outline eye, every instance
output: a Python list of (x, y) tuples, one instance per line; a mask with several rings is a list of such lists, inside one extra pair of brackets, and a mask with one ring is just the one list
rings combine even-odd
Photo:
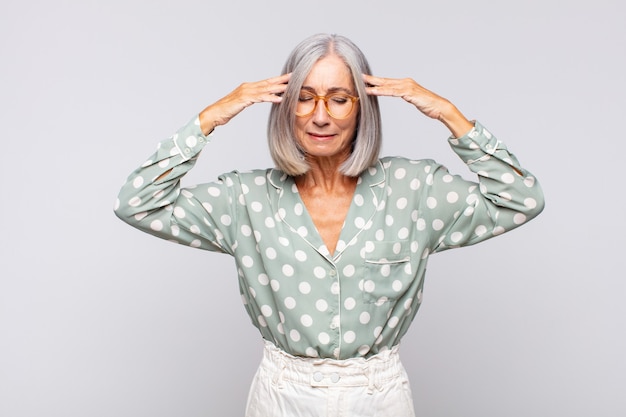
[(338, 104), (344, 104), (349, 101), (349, 100), (348, 96), (341, 94), (334, 94), (336, 95), (332, 95), (330, 99), (335, 103)]
[(312, 100), (314, 97), (314, 95), (308, 92), (300, 92), (299, 98), (297, 99), (301, 102), (304, 102)]

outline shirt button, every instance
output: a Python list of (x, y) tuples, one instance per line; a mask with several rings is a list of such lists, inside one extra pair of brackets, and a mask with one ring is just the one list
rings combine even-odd
[(323, 375), (320, 371), (314, 373), (313, 378), (316, 382), (321, 382), (323, 379)]
[(336, 315), (332, 320), (330, 326), (330, 328), (334, 330), (335, 329), (339, 327), (339, 319)]
[(340, 379), (340, 377), (338, 373), (332, 373), (330, 377), (330, 379), (333, 383), (337, 383)]
[(329, 275), (332, 277), (336, 276), (337, 273), (336, 270), (332, 269), (329, 271)]

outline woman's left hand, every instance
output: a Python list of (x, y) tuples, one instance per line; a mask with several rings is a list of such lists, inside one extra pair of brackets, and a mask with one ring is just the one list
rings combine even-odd
[(363, 78), (367, 86), (366, 91), (369, 95), (399, 97), (412, 104), (421, 112), (428, 117), (441, 121), (449, 128), (454, 136), (458, 137), (468, 132), (473, 126), (453, 104), (448, 100), (423, 87), (411, 78), (398, 79), (377, 77), (364, 74)]

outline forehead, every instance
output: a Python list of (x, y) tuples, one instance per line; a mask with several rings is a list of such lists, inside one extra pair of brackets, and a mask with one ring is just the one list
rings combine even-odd
[(316, 62), (307, 76), (304, 81), (303, 86), (314, 90), (318, 93), (326, 92), (330, 90), (343, 89), (347, 89), (351, 91), (354, 89), (354, 82), (350, 71), (348, 67), (342, 59), (336, 55), (331, 55), (322, 58)]

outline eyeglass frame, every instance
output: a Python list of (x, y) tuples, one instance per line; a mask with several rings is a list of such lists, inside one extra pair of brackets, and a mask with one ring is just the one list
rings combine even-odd
[[(299, 94), (305, 93), (311, 95), (311, 98), (315, 101), (314, 105), (312, 109), (309, 113), (304, 114), (300, 114), (296, 111), (294, 112), (297, 117), (308, 117), (316, 111), (317, 105), (320, 99), (324, 102), (324, 107), (329, 116), (335, 119), (339, 120), (343, 120), (349, 117), (352, 113), (355, 107), (355, 102), (359, 101), (359, 97), (353, 96), (349, 94), (340, 92), (334, 92), (330, 94), (326, 95), (316, 95), (309, 91), (304, 91)], [(341, 117), (337, 117), (332, 114), (329, 108), (328, 104), (328, 100), (334, 96), (340, 96), (344, 97), (348, 99), (352, 102), (352, 106), (349, 112), (345, 116)], [(299, 95), (297, 99), (299, 101)]]

